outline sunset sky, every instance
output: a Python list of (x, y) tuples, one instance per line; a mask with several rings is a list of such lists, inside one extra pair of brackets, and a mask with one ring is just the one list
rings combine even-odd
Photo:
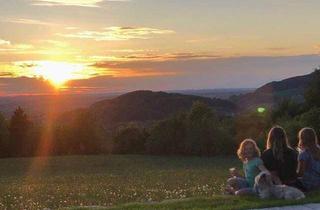
[(158, 0), (0, 0), (0, 95), (17, 94), (41, 94), (59, 90), (64, 92), (87, 93), (96, 93), (118, 91), (128, 91), (140, 89), (163, 90), (184, 89), (257, 87), (267, 82), (312, 72), (320, 63), (320, 40), (319, 13), (320, 1), (316, 0), (303, 1), (299, 0)]

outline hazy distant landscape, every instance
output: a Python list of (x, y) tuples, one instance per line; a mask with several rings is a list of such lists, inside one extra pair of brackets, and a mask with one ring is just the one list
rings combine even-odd
[[(185, 95), (191, 95), (209, 98), (214, 98), (232, 101), (241, 110), (253, 109), (262, 106), (270, 107), (274, 105), (285, 98), (294, 100), (299, 102), (303, 102), (303, 94), (311, 78), (311, 74), (294, 77), (286, 79), (282, 81), (273, 81), (256, 89), (249, 88), (229, 89), (210, 89), (188, 90), (176, 90), (166, 91), (169, 93), (179, 93)], [(19, 105), (32, 117), (36, 119), (41, 120), (49, 110), (54, 107), (55, 113), (57, 116), (65, 112), (81, 108), (87, 108), (95, 103), (103, 100), (112, 99), (124, 94), (124, 93), (104, 93), (99, 94), (66, 94), (44, 95), (18, 96), (0, 96), (0, 111), (7, 117), (9, 117)]]
[[(95, 103), (96, 102), (107, 99), (112, 99), (125, 93), (106, 93), (104, 94), (69, 94), (47, 95), (14, 96), (0, 96), (0, 110), (6, 117), (10, 117), (14, 110), (19, 106), (23, 107), (29, 115), (35, 118), (40, 119), (45, 115), (50, 108), (54, 106), (55, 111), (59, 114), (64, 112), (69, 111), (80, 108), (86, 108)], [(201, 90), (178, 90), (166, 91), (172, 93), (179, 93), (187, 95), (192, 95), (206, 97), (210, 98), (229, 99), (230, 96), (244, 94), (255, 91), (253, 89), (205, 89)]]
[(179, 93), (187, 95), (193, 95), (211, 98), (228, 99), (232, 96), (236, 96), (249, 93), (254, 91), (256, 89), (252, 88), (237, 88), (239, 89), (233, 88), (229, 88), (231, 89), (208, 89), (190, 90), (183, 90), (169, 91), (167, 92)]
[(114, 98), (120, 94), (112, 93), (110, 94), (70, 94), (62, 95), (64, 94), (50, 95), (39, 95), (17, 96), (4, 96), (0, 97), (0, 110), (6, 117), (10, 117), (18, 106), (20, 106), (25, 109), (28, 114), (33, 118), (41, 120), (46, 114), (50, 110), (54, 109), (56, 112), (56, 114), (60, 114), (64, 112), (69, 111), (80, 108), (86, 108), (96, 102), (100, 100)]

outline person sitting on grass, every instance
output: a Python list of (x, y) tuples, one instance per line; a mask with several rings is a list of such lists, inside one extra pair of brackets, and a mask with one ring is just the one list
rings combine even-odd
[(282, 127), (278, 126), (274, 126), (269, 131), (267, 140), (266, 145), (266, 150), (263, 152), (261, 157), (263, 161), (265, 166), (271, 173), (274, 184), (284, 184), (295, 187), (299, 187), (299, 183), (297, 181), (297, 173), (296, 173), (298, 161), (298, 154), (295, 150), (291, 148), (285, 131)]
[(265, 173), (270, 174), (263, 164), (263, 162), (260, 158), (260, 151), (255, 141), (251, 139), (246, 139), (242, 141), (237, 152), (238, 157), (243, 163), (244, 177), (240, 176), (239, 172), (234, 168), (230, 169), (231, 177), (227, 180), (226, 193), (242, 196), (240, 195), (255, 195), (254, 184), (254, 180), (257, 175), (262, 171), (267, 172)]
[(316, 133), (313, 128), (304, 128), (299, 132), (298, 139), (299, 137), (298, 149), (300, 150), (298, 158), (298, 169), (297, 171), (303, 186), (307, 191), (316, 190), (320, 190), (320, 150)]

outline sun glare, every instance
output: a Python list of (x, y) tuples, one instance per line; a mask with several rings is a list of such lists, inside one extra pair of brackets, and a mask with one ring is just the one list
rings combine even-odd
[(34, 72), (35, 76), (44, 78), (45, 79), (49, 81), (53, 86), (57, 88), (61, 88), (64, 87), (65, 83), (70, 80), (74, 79), (78, 79), (80, 74), (84, 67), (80, 64), (74, 64), (63, 62), (42, 61), (44, 62), (41, 62), (37, 63), (36, 67), (34, 67)]

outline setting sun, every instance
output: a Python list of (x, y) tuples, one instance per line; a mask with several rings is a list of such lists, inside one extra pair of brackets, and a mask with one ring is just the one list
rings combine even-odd
[(44, 61), (42, 62), (37, 63), (36, 67), (34, 67), (34, 72), (35, 76), (44, 78), (44, 79), (48, 80), (51, 84), (57, 88), (61, 88), (66, 82), (70, 80), (79, 78), (79, 75), (81, 71), (82, 71), (84, 67), (80, 64), (76, 64), (61, 62)]

